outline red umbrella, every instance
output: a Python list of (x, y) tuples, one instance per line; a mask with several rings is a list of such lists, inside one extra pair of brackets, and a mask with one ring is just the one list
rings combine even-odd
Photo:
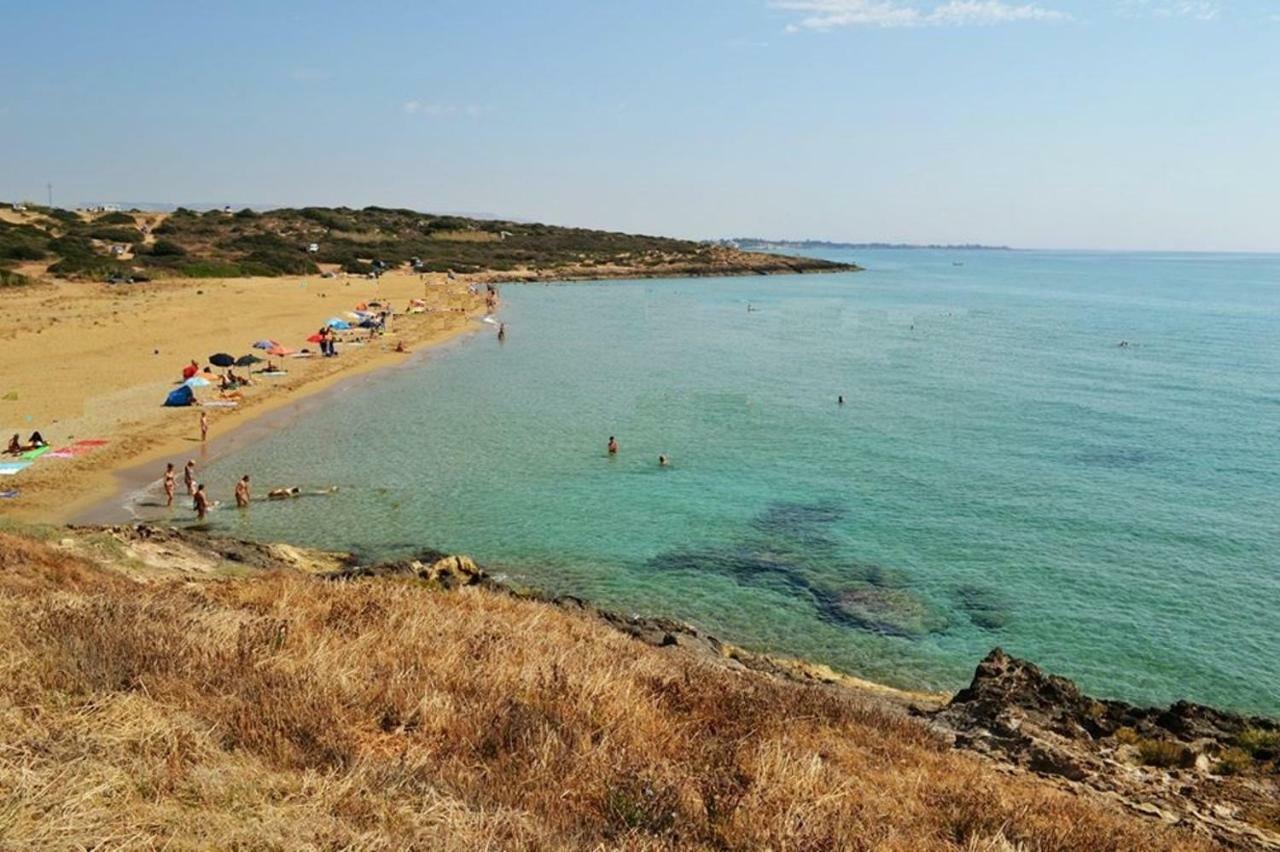
[(319, 343), (323, 339), (320, 334), (316, 333), (306, 338), (307, 342), (314, 343)]

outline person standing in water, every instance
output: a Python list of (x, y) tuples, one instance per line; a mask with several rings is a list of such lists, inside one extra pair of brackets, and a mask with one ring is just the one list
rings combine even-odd
[(166, 498), (166, 507), (172, 507), (176, 488), (176, 474), (174, 464), (171, 462), (167, 464), (163, 479), (163, 487)]
[(248, 508), (250, 501), (250, 477), (246, 473), (237, 483), (235, 487), (235, 499), (238, 508)]
[(193, 508), (197, 514), (198, 520), (205, 521), (209, 507), (209, 501), (205, 491), (204, 485), (201, 484), (196, 487), (193, 497)]
[(184, 484), (190, 496), (194, 496), (196, 492), (196, 484), (194, 475), (195, 463), (191, 458), (184, 467)]
[(610, 436), (607, 447), (609, 455), (616, 455), (619, 450), (619, 446), (615, 436)]
[(505, 329), (505, 323), (500, 323), (499, 329), (497, 334), (497, 338), (499, 342), (505, 341), (506, 334)]
[(843, 395), (839, 395), (837, 401), (838, 405), (839, 405), (843, 406), (845, 402)]
[(207, 412), (201, 411), (199, 419), (199, 424), (201, 439), (202, 442), (206, 442), (207, 438), (209, 424)]
[(659, 466), (664, 467), (668, 466), (669, 462), (667, 457), (663, 454), (658, 456), (658, 462)]

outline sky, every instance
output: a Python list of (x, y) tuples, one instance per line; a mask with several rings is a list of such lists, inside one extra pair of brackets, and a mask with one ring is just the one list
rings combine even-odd
[(1280, 0), (519, 0), (417, 0), (413, 2), (102, 2), (0, 0), (0, 199), (44, 201), (48, 181), (60, 207), (95, 201), (411, 207), (696, 238), (743, 236), (850, 241), (971, 242), (1045, 248), (1280, 251)]

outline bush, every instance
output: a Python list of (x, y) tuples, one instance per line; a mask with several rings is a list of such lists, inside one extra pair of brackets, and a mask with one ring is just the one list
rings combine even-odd
[(0, 258), (17, 261), (34, 261), (43, 259), (47, 256), (47, 252), (37, 246), (25, 243), (8, 246), (0, 250)]
[(1195, 764), (1195, 756), (1190, 749), (1180, 743), (1164, 740), (1152, 740), (1148, 739), (1138, 742), (1138, 749), (1141, 761), (1144, 765), (1162, 768), (1188, 768)]
[(1218, 761), (1214, 764), (1213, 773), (1220, 775), (1238, 775), (1249, 771), (1255, 765), (1249, 753), (1240, 748), (1229, 748), (1220, 753)]
[(112, 212), (96, 218), (93, 224), (102, 226), (111, 225), (120, 225), (135, 226), (135, 221), (132, 215), (122, 212)]
[(1280, 756), (1280, 730), (1264, 730), (1256, 728), (1248, 728), (1237, 737), (1236, 744), (1255, 758), (1259, 760), (1269, 760)]
[(95, 227), (86, 232), (89, 237), (107, 242), (129, 244), (139, 240), (140, 236), (138, 231), (130, 229), (103, 227)]
[(212, 260), (203, 260), (197, 262), (184, 265), (177, 270), (184, 276), (194, 278), (221, 278), (240, 277), (243, 273), (239, 265), (231, 262)]
[(188, 252), (182, 245), (170, 240), (157, 240), (150, 248), (149, 254), (160, 257), (169, 256), (185, 256)]
[(259, 218), (259, 214), (251, 209), (245, 208), (236, 212), (233, 216), (237, 219), (244, 220)]
[(28, 285), (32, 283), (32, 279), (26, 276), (6, 270), (0, 269), (0, 287), (11, 287)]
[(374, 270), (370, 263), (357, 259), (353, 258), (342, 263), (342, 270), (348, 273), (361, 275), (370, 273)]

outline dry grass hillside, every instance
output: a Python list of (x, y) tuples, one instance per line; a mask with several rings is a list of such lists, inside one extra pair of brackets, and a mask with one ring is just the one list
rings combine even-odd
[(447, 593), (415, 580), (328, 582), (296, 571), (200, 580), (178, 576), (139, 582), (49, 543), (0, 533), (0, 848), (639, 849), (1135, 850), (1204, 848), (1196, 841), (951, 750), (915, 722), (827, 688), (796, 684), (634, 641), (590, 618), (475, 587)]

